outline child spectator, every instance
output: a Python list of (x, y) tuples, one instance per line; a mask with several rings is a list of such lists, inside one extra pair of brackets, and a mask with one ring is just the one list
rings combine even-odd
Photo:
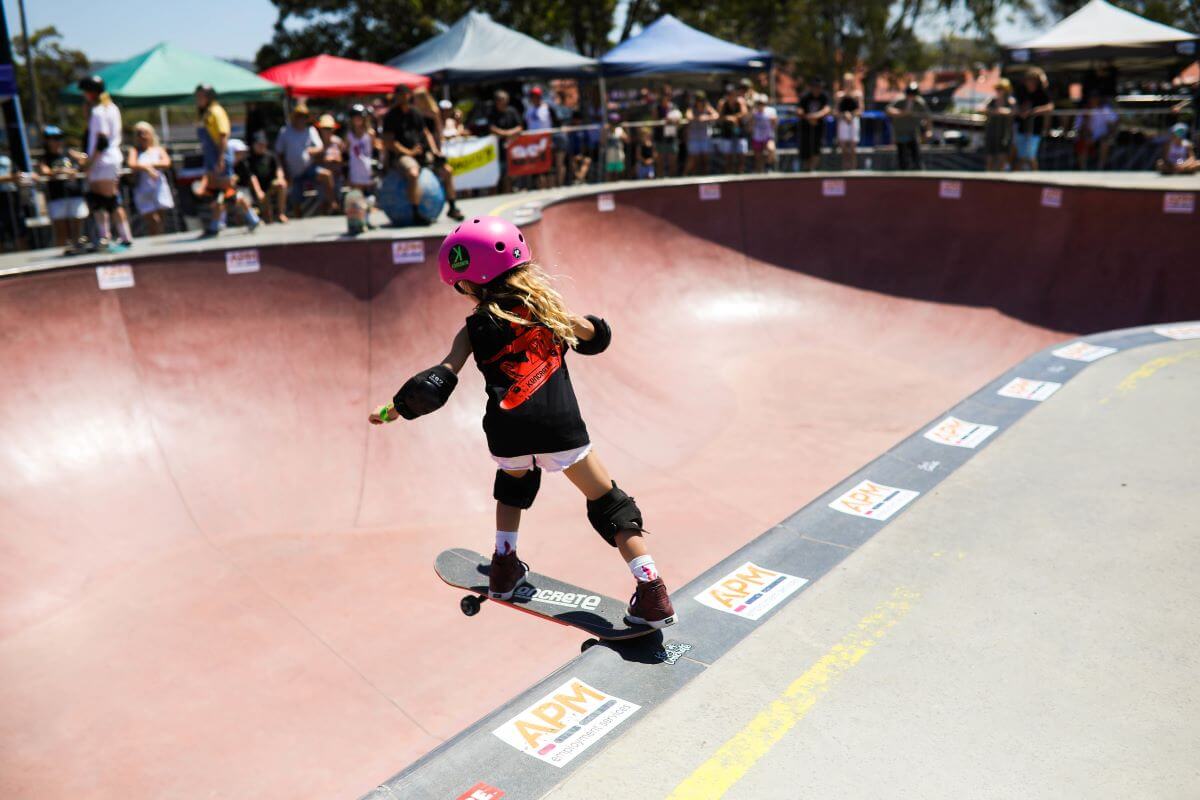
[(654, 137), (658, 160), (656, 173), (664, 177), (671, 177), (676, 175), (678, 171), (679, 139), (679, 128), (682, 124), (683, 116), (672, 100), (671, 87), (664, 84), (654, 111), (654, 118), (663, 124), (654, 128)]
[(618, 180), (622, 177), (626, 167), (626, 154), (625, 149), (628, 137), (624, 129), (620, 124), (620, 115), (614, 112), (610, 117), (612, 125), (607, 137), (604, 147), (605, 180), (610, 181)]
[(447, 159), (443, 150), (443, 123), (441, 111), (438, 104), (426, 89), (420, 88), (414, 92), (413, 100), (414, 108), (423, 116), (427, 131), (428, 146), (424, 163), (430, 167), (442, 185), (447, 202), (447, 216), (456, 221), (462, 221), (464, 216), (456, 204), (456, 193), (452, 168)]
[(487, 118), (490, 133), (498, 137), (499, 147), (499, 163), (501, 176), (498, 190), (502, 193), (507, 193), (511, 191), (511, 180), (508, 173), (508, 150), (507, 146), (510, 139), (521, 132), (522, 128), (521, 116), (509, 104), (509, 95), (504, 90), (499, 90), (494, 93), (493, 106)]
[(743, 121), (748, 113), (744, 99), (734, 84), (729, 84), (725, 86), (726, 93), (719, 105), (718, 137), (714, 141), (717, 150), (724, 158), (724, 168), (726, 172), (739, 173), (743, 171), (745, 154), (747, 150), (745, 134), (743, 130)]
[(43, 132), (45, 151), (38, 165), (38, 173), (47, 179), (48, 210), (52, 223), (55, 246), (67, 246), (67, 255), (82, 252), (86, 249), (86, 241), (81, 239), (82, 231), (82, 220), (86, 219), (88, 214), (79, 162), (66, 151), (64, 132), (56, 126), (48, 125)]
[[(104, 81), (99, 75), (80, 79), (78, 86), (83, 96), (87, 118), (86, 149), (84, 153), (72, 154), (85, 165), (87, 180), (87, 199), (98, 236), (91, 249), (121, 252), (132, 245), (132, 236), (125, 210), (121, 204), (119, 189), (119, 174), (123, 161), (121, 152), (122, 132), (122, 119), (120, 111), (106, 90)], [(119, 239), (116, 244), (109, 242), (114, 222)]]
[(1012, 86), (1008, 78), (1001, 78), (994, 86), (995, 96), (986, 103), (985, 110), (986, 118), (984, 134), (984, 146), (986, 158), (986, 170), (991, 171), (1006, 171), (1009, 165), (1013, 142), (1013, 125), (1016, 103), (1011, 94)]
[(1162, 157), (1157, 161), (1156, 166), (1159, 172), (1165, 175), (1180, 174), (1193, 174), (1200, 171), (1200, 163), (1195, 156), (1193, 145), (1188, 139), (1188, 126), (1183, 123), (1176, 123), (1171, 129), (1170, 136), (1164, 144)]
[[(255, 211), (257, 196), (249, 184), (245, 186), (239, 184), (237, 176), (239, 172), (238, 168), (244, 164), (249, 154), (249, 148), (244, 141), (237, 139), (231, 139), (228, 145), (228, 157), (234, 168), (234, 177), (231, 182), (235, 204), (241, 214), (249, 233), (253, 233), (261, 223), (261, 219)], [(245, 175), (245, 168), (239, 171)], [(230, 192), (226, 192), (227, 198)]]
[(273, 219), (273, 205), (279, 222), (287, 222), (284, 212), (286, 205), (286, 183), (281, 165), (276, 155), (268, 149), (266, 133), (260, 130), (255, 133), (249, 152), (239, 155), (235, 160), (235, 171), (239, 198), (244, 198), (249, 205), (258, 207), (261, 217), (266, 221)]
[(214, 237), (218, 235), (224, 216), (224, 203), (233, 188), (233, 162), (229, 148), (231, 125), (227, 113), (217, 101), (215, 91), (212, 86), (202, 84), (197, 86), (194, 92), (198, 116), (197, 135), (201, 145), (205, 175), (203, 185), (206, 190), (204, 196), (210, 207), (209, 221), (202, 237)]
[(171, 157), (160, 144), (153, 126), (142, 120), (134, 126), (134, 146), (130, 149), (127, 165), (135, 179), (133, 194), (134, 205), (141, 217), (149, 235), (159, 235), (165, 231), (163, 212), (175, 209), (174, 199), (167, 172), (171, 167)]
[(696, 91), (692, 103), (686, 114), (687, 126), (687, 161), (685, 175), (708, 175), (710, 170), (711, 126), (720, 117), (708, 101), (705, 91)]
[(836, 96), (837, 126), (836, 124), (838, 146), (841, 156), (841, 169), (846, 170), (854, 170), (857, 166), (857, 156), (856, 151), (861, 129), (861, 114), (864, 103), (863, 94), (859, 88), (854, 74), (848, 72), (843, 75), (841, 88)]
[(332, 191), (327, 194), (323, 210), (326, 215), (338, 214), (337, 196), (339, 187), (344, 177), (345, 165), (344, 153), (345, 143), (335, 132), (338, 124), (331, 114), (323, 114), (318, 121), (317, 129), (322, 145), (322, 149), (317, 161), (319, 167), (329, 174), (332, 184)]
[(648, 127), (642, 127), (639, 131), (639, 141), (636, 149), (637, 161), (637, 179), (653, 179), (655, 175), (655, 168), (656, 154), (652, 130)]
[(818, 168), (821, 152), (821, 144), (824, 128), (824, 120), (832, 111), (829, 98), (823, 87), (823, 80), (814, 77), (808, 81), (808, 89), (798, 100), (797, 111), (799, 115), (798, 130), (799, 157), (802, 169), (812, 171)]
[(283, 167), (277, 155), (269, 149), (266, 131), (260, 130), (253, 135), (249, 152), (235, 166), (239, 187), (249, 189), (264, 221), (286, 223), (287, 189), (287, 182)]
[[(585, 129), (572, 130), (568, 135), (569, 169), (572, 177), (576, 183), (582, 184), (587, 183), (588, 175), (594, 158), (595, 148), (592, 138), (593, 131)], [(571, 119), (571, 126), (582, 128), (584, 123), (581, 111), (577, 109), (573, 113)]]
[(775, 109), (767, 103), (766, 95), (758, 95), (755, 101), (752, 119), (752, 130), (751, 149), (754, 155), (754, 171), (761, 172), (773, 168), (775, 162), (776, 146), (777, 113)]
[(919, 88), (917, 82), (910, 82), (906, 88), (904, 96), (888, 106), (887, 113), (891, 119), (900, 170), (922, 170), (920, 142), (927, 132), (929, 121), (929, 110), (924, 100), (919, 93)]

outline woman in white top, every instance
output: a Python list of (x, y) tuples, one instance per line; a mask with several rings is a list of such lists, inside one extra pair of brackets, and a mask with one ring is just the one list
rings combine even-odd
[(836, 96), (837, 139), (841, 156), (841, 166), (843, 170), (854, 170), (858, 164), (856, 150), (860, 135), (861, 114), (864, 106), (864, 96), (853, 73), (844, 73), (840, 90)]
[(174, 209), (174, 200), (166, 172), (171, 166), (170, 156), (160, 144), (153, 126), (142, 120), (133, 126), (135, 145), (130, 149), (127, 166), (135, 177), (133, 194), (134, 204), (146, 227), (148, 235), (158, 235), (164, 231), (163, 211)]
[[(88, 202), (96, 227), (98, 240), (94, 243), (96, 247), (119, 251), (128, 247), (133, 243), (127, 215), (119, 200), (119, 175), (123, 162), (120, 148), (122, 139), (121, 113), (105, 89), (103, 78), (91, 75), (80, 80), (78, 86), (83, 95), (88, 122), (85, 153), (75, 155), (85, 164)], [(120, 239), (119, 245), (108, 245), (112, 234), (110, 218), (115, 220)]]

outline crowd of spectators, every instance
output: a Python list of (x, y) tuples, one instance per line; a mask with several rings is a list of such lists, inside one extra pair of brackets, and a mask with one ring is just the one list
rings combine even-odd
[[(666, 177), (771, 171), (780, 165), (780, 113), (751, 78), (725, 84), (718, 97), (696, 87), (676, 91), (669, 83), (589, 100), (582, 95), (569, 107), (566, 93), (533, 86), (515, 98), (499, 89), (485, 102), (456, 105), (402, 85), (377, 102), (314, 112), (303, 100), (294, 104), (277, 132), (247, 119), (247, 142), (232, 137), (231, 119), (211, 86), (196, 87), (196, 128), (203, 173), (189, 185), (207, 237), (217, 236), (232, 217), (252, 231), (261, 223), (281, 224), (298, 214), (342, 214), (346, 195), (369, 199), (389, 173), (404, 181), (417, 225), (432, 222), (419, 213), (420, 171), (430, 169), (445, 190), (450, 218), (461, 219), (453, 171), (445, 151), (446, 143), (463, 136), (494, 135), (498, 144), (498, 193), (603, 180), (645, 180)], [(127, 171), (130, 203), (149, 235), (161, 233), (180, 200), (172, 176), (172, 160), (152, 125), (142, 120), (132, 127), (132, 141), (124, 146), (121, 113), (97, 76), (80, 80), (87, 122), (81, 150), (68, 148), (63, 130), (49, 125), (43, 132), (44, 151), (36, 170), (43, 181), (55, 243), (71, 252), (100, 249), (119, 251), (132, 245), (131, 227), (119, 188)], [(1049, 82), (1044, 71), (1032, 66), (1014, 80), (1000, 78), (983, 110), (982, 148), (988, 170), (1035, 170), (1050, 128), (1061, 135)], [(826, 151), (834, 153), (842, 170), (858, 169), (867, 99), (855, 73), (845, 73), (830, 91), (816, 76), (805, 83), (786, 119), (798, 169), (817, 170)], [(1101, 71), (1084, 82), (1084, 100), (1069, 125), (1078, 169), (1105, 169), (1121, 122), (1114, 108), (1115, 74)], [(909, 83), (898, 98), (883, 105), (900, 170), (923, 169), (923, 144), (931, 138), (932, 114), (916, 83)], [(542, 133), (550, 139), (551, 167), (535, 175), (510, 176), (507, 148), (519, 137)], [(1166, 173), (1196, 172), (1197, 164), (1186, 126), (1165, 139), (1156, 167)], [(10, 168), (0, 176), (0, 200), (12, 205), (16, 183)]]

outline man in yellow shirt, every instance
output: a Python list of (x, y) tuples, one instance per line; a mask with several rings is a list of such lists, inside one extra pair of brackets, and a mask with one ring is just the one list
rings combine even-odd
[[(210, 218), (203, 236), (207, 238), (217, 235), (221, 226), (225, 199), (233, 192), (234, 158), (229, 146), (231, 126), (228, 115), (222, 106), (217, 102), (216, 93), (211, 85), (201, 84), (196, 87), (195, 96), (199, 121), (197, 132), (202, 150), (206, 182), (204, 197), (210, 202)], [(259, 221), (252, 208), (247, 215), (247, 227), (253, 232)]]

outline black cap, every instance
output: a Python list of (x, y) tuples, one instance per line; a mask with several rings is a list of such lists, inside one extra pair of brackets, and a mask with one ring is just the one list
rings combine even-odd
[(105, 91), (105, 84), (103, 78), (98, 75), (91, 75), (80, 79), (77, 84), (78, 88), (83, 92), (95, 92), (100, 93)]
[(362, 104), (355, 104), (350, 107), (349, 113), (351, 117), (357, 116), (368, 117), (372, 114), (371, 110)]
[(905, 88), (905, 93), (911, 95), (919, 94), (919, 84), (914, 81), (907, 84)]
[(204, 93), (211, 98), (216, 98), (216, 92), (212, 85), (202, 83), (197, 85), (193, 93)]

